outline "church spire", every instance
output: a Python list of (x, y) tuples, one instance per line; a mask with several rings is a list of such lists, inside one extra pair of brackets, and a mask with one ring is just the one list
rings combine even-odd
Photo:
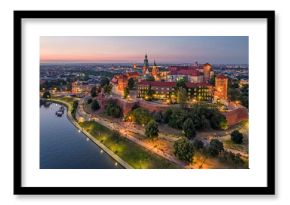
[(143, 66), (143, 74), (146, 74), (147, 69), (148, 71), (149, 66), (148, 57), (147, 59), (147, 54), (146, 52)]

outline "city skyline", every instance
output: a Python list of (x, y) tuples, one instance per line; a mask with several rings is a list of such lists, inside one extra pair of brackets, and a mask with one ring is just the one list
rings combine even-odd
[(40, 38), (40, 63), (142, 63), (144, 55), (147, 54), (151, 65), (155, 59), (157, 63), (163, 64), (168, 63), (193, 63), (197, 61), (201, 63), (209, 62), (213, 64), (248, 64), (248, 36), (94, 36), (84, 36), (80, 37), (76, 36), (44, 36)]

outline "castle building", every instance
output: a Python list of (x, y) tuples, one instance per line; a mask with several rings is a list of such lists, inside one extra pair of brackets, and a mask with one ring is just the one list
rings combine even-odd
[(208, 82), (209, 81), (211, 76), (212, 68), (211, 64), (207, 63), (203, 65), (204, 80), (206, 82)]
[(154, 62), (152, 69), (152, 73), (151, 71), (153, 78), (154, 76), (155, 80), (158, 80), (159, 78), (158, 74), (159, 76), (159, 70), (154, 59)]
[(175, 82), (179, 80), (184, 79), (188, 82), (193, 83), (200, 83), (204, 82), (204, 77), (202, 73), (197, 70), (193, 68), (194, 69), (182, 69), (170, 71), (167, 75), (167, 81), (171, 82)]
[(226, 102), (228, 99), (228, 78), (224, 75), (220, 74), (222, 75), (217, 75), (215, 79), (215, 86), (214, 99), (222, 102)]
[(112, 86), (112, 91), (114, 94), (123, 95), (125, 89), (128, 85), (128, 81), (131, 77), (132, 78), (137, 81), (139, 76), (138, 72), (129, 72), (131, 73), (119, 74), (121, 75), (116, 75), (112, 78), (111, 83), (113, 87)]
[[(176, 82), (172, 82), (152, 81), (142, 81), (138, 83), (138, 92), (137, 97), (146, 99), (148, 91), (150, 88), (153, 92), (153, 98), (159, 100), (169, 100), (173, 102), (176, 102), (177, 98), (176, 93), (177, 93), (176, 86)], [(188, 96), (188, 100), (195, 101), (211, 101), (213, 96), (212, 91), (212, 86), (206, 83), (188, 83), (190, 82), (186, 83), (186, 84)]]

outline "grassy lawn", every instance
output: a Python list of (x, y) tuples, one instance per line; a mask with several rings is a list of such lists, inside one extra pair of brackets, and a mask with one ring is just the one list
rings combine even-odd
[(67, 105), (69, 110), (73, 109), (72, 108), (73, 103), (75, 100), (79, 100), (78, 98), (70, 97), (51, 97), (51, 100), (58, 101), (66, 104)]
[(151, 169), (173, 169), (182, 168), (163, 158), (151, 153), (140, 146), (123, 137), (111, 137), (112, 132), (111, 130), (95, 122), (83, 122), (79, 124), (93, 136), (120, 157), (128, 163), (134, 168)]
[(223, 141), (225, 149), (226, 148), (227, 148), (239, 151), (246, 153), (248, 153), (248, 144), (244, 142), (245, 143), (239, 144), (235, 144), (234, 141), (233, 143), (231, 139), (227, 139)]

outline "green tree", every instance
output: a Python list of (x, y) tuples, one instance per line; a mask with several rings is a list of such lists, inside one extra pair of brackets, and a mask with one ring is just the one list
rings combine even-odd
[(98, 110), (100, 107), (100, 106), (97, 100), (93, 100), (91, 104), (91, 109), (94, 111)]
[(125, 87), (124, 92), (124, 98), (126, 99), (128, 96), (130, 92), (129, 88), (127, 87)]
[(149, 138), (153, 138), (158, 137), (159, 129), (158, 130), (158, 125), (154, 120), (150, 120), (148, 124), (145, 127), (145, 135)]
[(215, 157), (216, 156), (217, 156), (224, 150), (223, 143), (216, 139), (212, 139), (210, 142), (209, 149), (209, 151), (208, 149), (210, 155)]
[(178, 80), (176, 84), (176, 88), (179, 89), (179, 88), (183, 88), (187, 89), (186, 82), (187, 82), (186, 79), (182, 78), (183, 79)]
[(242, 144), (243, 142), (243, 138), (244, 138), (242, 133), (241, 133), (237, 130), (236, 130), (232, 132), (231, 135), (231, 139), (234, 143), (238, 144)]
[(215, 129), (222, 129), (220, 128), (225, 127), (226, 120), (225, 116), (220, 113), (217, 111), (212, 111), (210, 115), (210, 123), (212, 128)]
[(202, 150), (204, 146), (204, 144), (201, 140), (195, 139), (193, 143), (194, 149), (197, 150)]
[(185, 137), (189, 139), (191, 139), (195, 137), (196, 136), (196, 132), (195, 127), (191, 118), (187, 118), (184, 122), (182, 127), (184, 132)]
[(68, 81), (66, 87), (67, 91), (71, 91), (72, 89), (71, 83), (69, 82)]
[(155, 81), (155, 78), (152, 76), (150, 75), (146, 77), (146, 81)]
[(180, 108), (177, 108), (172, 110), (172, 113), (169, 119), (168, 125), (174, 128), (181, 129), (182, 129), (183, 123), (187, 117), (188, 116), (185, 110)]
[(185, 88), (181, 87), (178, 88), (177, 97), (177, 102), (182, 106), (180, 107), (184, 107), (187, 101), (187, 90)]
[(93, 98), (97, 96), (97, 88), (98, 87), (94, 86), (91, 88), (90, 95), (91, 93), (91, 97), (93, 97)]
[(112, 90), (112, 85), (110, 84), (108, 84), (103, 87), (104, 91), (104, 93), (108, 94), (109, 96)]
[(149, 111), (140, 107), (139, 107), (135, 109), (131, 111), (130, 111), (126, 117), (126, 120), (132, 121), (137, 123), (138, 124), (144, 125), (146, 124), (153, 119), (153, 118)]
[(49, 91), (46, 91), (44, 92), (42, 97), (45, 98), (51, 98), (51, 95)]
[(91, 104), (92, 102), (92, 98), (90, 98), (87, 100), (87, 104)]
[(194, 147), (192, 143), (188, 140), (186, 139), (182, 139), (177, 141), (174, 143), (174, 155), (179, 159), (183, 161), (190, 162), (188, 163), (192, 162), (194, 154)]
[(100, 82), (100, 86), (103, 87), (110, 84), (110, 80), (106, 77), (101, 77)]
[(75, 115), (77, 110), (78, 105), (78, 101), (76, 99), (73, 103), (71, 113), (74, 119), (75, 119)]
[(135, 86), (135, 82), (133, 78), (130, 78), (128, 81), (128, 86), (129, 90), (132, 90)]
[(170, 119), (173, 112), (171, 108), (170, 108), (166, 110), (164, 114), (164, 123), (168, 123)]
[(147, 100), (152, 100), (154, 92), (154, 89), (153, 91), (151, 86), (150, 84), (146, 94), (147, 98), (148, 99), (144, 98)]
[(215, 84), (215, 77), (217, 76), (214, 75), (210, 78), (209, 83), (214, 86)]
[(240, 99), (241, 95), (241, 94), (238, 88), (230, 88), (228, 91), (229, 98), (231, 101), (235, 101)]
[(155, 121), (159, 123), (163, 122), (163, 115), (161, 111), (157, 112), (154, 112), (152, 115)]
[(118, 106), (117, 102), (113, 100), (109, 100), (106, 106), (105, 107), (105, 112), (106, 114), (115, 118), (117, 118), (121, 117), (122, 114), (122, 110), (120, 106)]

